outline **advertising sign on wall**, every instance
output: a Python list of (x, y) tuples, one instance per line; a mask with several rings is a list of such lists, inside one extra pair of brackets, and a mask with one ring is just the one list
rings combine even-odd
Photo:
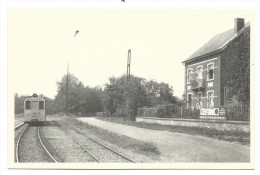
[(225, 115), (226, 113), (226, 109), (222, 107), (220, 108), (201, 108), (200, 113), (200, 119), (214, 119), (219, 120), (219, 119), (223, 120), (224, 119), (225, 121), (226, 117)]
[(205, 115), (218, 116), (219, 114), (219, 108), (201, 108), (200, 113), (200, 115)]

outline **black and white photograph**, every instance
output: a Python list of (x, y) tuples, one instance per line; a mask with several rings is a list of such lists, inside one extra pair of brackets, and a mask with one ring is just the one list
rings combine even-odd
[(135, 8), (65, 8), (61, 9), (49, 8), (15, 8), (7, 10), (7, 48), (8, 150), (8, 168), (31, 169), (188, 169), (255, 169), (255, 118), (254, 111), (257, 107), (254, 102), (255, 30), (255, 11), (251, 9), (199, 9), (149, 8), (145, 9)]

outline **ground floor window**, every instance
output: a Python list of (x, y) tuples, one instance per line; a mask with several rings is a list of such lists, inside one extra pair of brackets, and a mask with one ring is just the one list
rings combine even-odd
[(210, 108), (214, 108), (214, 91), (209, 91), (207, 94), (207, 107)]

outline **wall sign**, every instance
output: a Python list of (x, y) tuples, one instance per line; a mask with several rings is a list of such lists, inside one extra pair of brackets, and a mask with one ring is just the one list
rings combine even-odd
[(200, 115), (207, 115), (218, 116), (219, 114), (219, 108), (201, 108), (200, 111)]
[(225, 113), (226, 115), (226, 109), (222, 107), (220, 108), (201, 108), (200, 113), (200, 119), (210, 119), (221, 120), (225, 120), (226, 118)]

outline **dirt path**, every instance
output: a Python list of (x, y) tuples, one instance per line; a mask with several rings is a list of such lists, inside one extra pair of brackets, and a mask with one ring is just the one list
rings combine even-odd
[(193, 136), (185, 134), (177, 133), (173, 133), (165, 131), (152, 130), (119, 124), (103, 121), (93, 118), (78, 118), (78, 120), (82, 121), (95, 126), (100, 127), (106, 130), (119, 134), (134, 138), (142, 141), (154, 143), (158, 148), (161, 154), (161, 160), (165, 162), (250, 162), (250, 149), (248, 146), (240, 145), (240, 144), (217, 140), (206, 137), (200, 136)]

